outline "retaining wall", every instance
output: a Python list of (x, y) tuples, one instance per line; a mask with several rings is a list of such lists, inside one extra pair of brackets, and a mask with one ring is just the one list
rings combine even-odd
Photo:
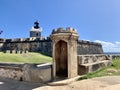
[[(41, 82), (43, 83), (48, 82), (52, 80), (52, 64), (48, 63), (44, 64), (20, 64), (4, 63), (0, 63), (0, 77), (13, 79), (23, 81), (37, 82)], [(111, 62), (108, 62), (115, 58), (120, 58), (120, 55), (110, 55), (98, 54), (94, 54), (92, 55), (78, 55), (78, 74), (80, 75), (88, 73), (96, 70), (102, 67), (103, 67), (107, 66), (111, 64)]]
[(52, 75), (51, 71), (52, 65), (50, 64), (39, 64), (41, 65), (33, 64), (14, 64), (0, 63), (0, 77), (13, 79), (23, 81), (38, 82), (43, 82), (41, 83), (46, 82), (48, 82), (52, 80)]
[(97, 70), (103, 67), (105, 67), (111, 65), (112, 60), (116, 58), (120, 58), (120, 55), (112, 55), (98, 54), (92, 54), (94, 55), (88, 54), (90, 55), (80, 55), (76, 56), (78, 57), (78, 74), (81, 75), (89, 73)]

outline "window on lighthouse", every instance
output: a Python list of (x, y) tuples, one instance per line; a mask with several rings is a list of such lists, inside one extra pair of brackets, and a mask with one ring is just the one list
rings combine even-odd
[(36, 36), (40, 35), (38, 34), (37, 32)]

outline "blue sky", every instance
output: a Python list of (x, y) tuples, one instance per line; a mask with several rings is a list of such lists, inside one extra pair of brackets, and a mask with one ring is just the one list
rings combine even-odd
[(0, 30), (3, 30), (3, 32), (0, 36), (2, 38), (20, 38), (20, 37), (24, 38), (29, 37), (29, 31), (33, 25), (34, 21), (38, 20), (40, 23), (40, 25), (43, 29), (42, 36), (49, 36), (53, 28), (64, 27), (62, 28), (71, 27), (76, 28), (80, 36), (80, 39), (84, 40), (88, 40), (102, 43), (105, 52), (106, 51), (119, 51), (120, 53), (120, 41), (119, 37), (120, 31), (120, 0), (0, 0)]

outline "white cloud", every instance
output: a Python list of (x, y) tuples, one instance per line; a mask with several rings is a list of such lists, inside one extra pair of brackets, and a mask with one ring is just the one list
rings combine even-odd
[(118, 42), (118, 41), (114, 43), (110, 42), (102, 41), (98, 40), (95, 40), (95, 42), (101, 43), (103, 48), (104, 52), (120, 52), (120, 42)]
[(82, 40), (89, 41), (91, 40), (86, 39), (82, 39)]

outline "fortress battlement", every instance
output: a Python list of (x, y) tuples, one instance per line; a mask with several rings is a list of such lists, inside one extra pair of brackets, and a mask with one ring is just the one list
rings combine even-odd
[(103, 46), (99, 43), (88, 41), (82, 40), (78, 40), (78, 44), (85, 44), (92, 45), (101, 46)]
[(71, 27), (67, 27), (66, 29), (62, 28), (53, 29), (52, 34), (61, 33), (73, 33), (77, 34), (77, 30)]
[(50, 38), (40, 37), (32, 37), (28, 38), (18, 38), (10, 39), (6, 39), (3, 41), (7, 43), (8, 41), (9, 43), (12, 42), (24, 42), (28, 41), (26, 42), (39, 41), (48, 40)]

